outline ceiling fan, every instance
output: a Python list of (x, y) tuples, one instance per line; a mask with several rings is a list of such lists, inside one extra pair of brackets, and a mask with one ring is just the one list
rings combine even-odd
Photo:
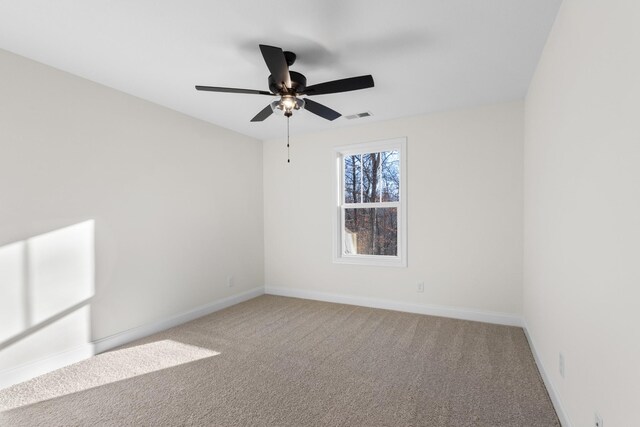
[(337, 93), (369, 88), (374, 86), (372, 75), (366, 75), (331, 81), (310, 86), (306, 86), (306, 77), (300, 73), (289, 70), (289, 66), (294, 64), (296, 56), (293, 52), (285, 51), (278, 47), (263, 45), (259, 45), (262, 55), (271, 74), (268, 79), (270, 91), (206, 86), (195, 86), (196, 90), (205, 91), (276, 96), (281, 98), (272, 102), (251, 119), (252, 122), (259, 122), (265, 120), (276, 110), (281, 110), (288, 119), (292, 114), (293, 110), (305, 109), (321, 117), (331, 121), (336, 119), (342, 115), (332, 109), (310, 99), (300, 97)]

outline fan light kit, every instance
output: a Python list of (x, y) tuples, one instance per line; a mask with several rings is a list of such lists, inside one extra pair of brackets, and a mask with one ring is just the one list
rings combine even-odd
[(196, 90), (205, 91), (276, 96), (281, 99), (272, 102), (251, 119), (252, 122), (259, 122), (263, 121), (275, 112), (282, 112), (287, 119), (287, 147), (289, 147), (289, 119), (293, 114), (294, 110), (304, 109), (325, 119), (333, 121), (342, 115), (334, 110), (310, 99), (300, 97), (338, 93), (374, 87), (374, 82), (371, 75), (366, 75), (331, 81), (310, 86), (306, 85), (307, 81), (305, 76), (300, 73), (289, 70), (289, 66), (294, 64), (296, 56), (293, 52), (285, 51), (278, 47), (263, 45), (259, 45), (260, 51), (271, 74), (268, 79), (269, 91), (207, 86), (196, 86)]
[(286, 95), (282, 96), (280, 100), (273, 101), (270, 105), (271, 109), (276, 113), (281, 112), (287, 117), (291, 117), (293, 110), (303, 109), (305, 104), (305, 100), (301, 98), (297, 98), (294, 96)]

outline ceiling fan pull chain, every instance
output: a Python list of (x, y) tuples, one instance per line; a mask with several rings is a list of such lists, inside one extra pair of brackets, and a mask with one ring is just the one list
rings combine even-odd
[(287, 163), (290, 163), (290, 150), (289, 137), (290, 139), (289, 132), (289, 121), (290, 117), (288, 115), (287, 118), (287, 158)]

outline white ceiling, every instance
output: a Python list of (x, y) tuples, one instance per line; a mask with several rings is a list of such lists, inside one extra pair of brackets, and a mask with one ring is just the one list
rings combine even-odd
[(259, 43), (278, 46), (296, 53), (299, 59), (290, 69), (303, 73), (311, 84), (365, 74), (373, 74), (376, 88), (340, 94), (318, 96), (313, 99), (347, 115), (371, 110), (373, 117), (349, 121), (342, 117), (331, 123), (306, 111), (296, 112), (291, 120), (291, 135), (412, 115), (519, 99), (523, 99), (561, 0), (406, 0), (398, 1), (344, 0), (292, 1), (237, 0), (225, 1), (195, 0), (172, 1), (166, 0), (76, 0), (0, 0), (0, 48), (10, 51), (241, 133), (262, 139), (279, 138), (285, 134), (285, 122), (282, 116), (273, 116), (261, 123), (250, 123), (250, 119), (272, 99), (266, 96), (200, 92), (194, 89), (195, 84), (267, 90), (268, 72), (258, 48)]

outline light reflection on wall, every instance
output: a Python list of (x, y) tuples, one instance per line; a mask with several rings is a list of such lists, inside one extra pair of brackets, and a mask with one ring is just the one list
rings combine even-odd
[(60, 353), (90, 345), (91, 339), (90, 311), (89, 302), (94, 293), (95, 277), (94, 220), (89, 220), (27, 239), (0, 247), (0, 375), (19, 366)]

